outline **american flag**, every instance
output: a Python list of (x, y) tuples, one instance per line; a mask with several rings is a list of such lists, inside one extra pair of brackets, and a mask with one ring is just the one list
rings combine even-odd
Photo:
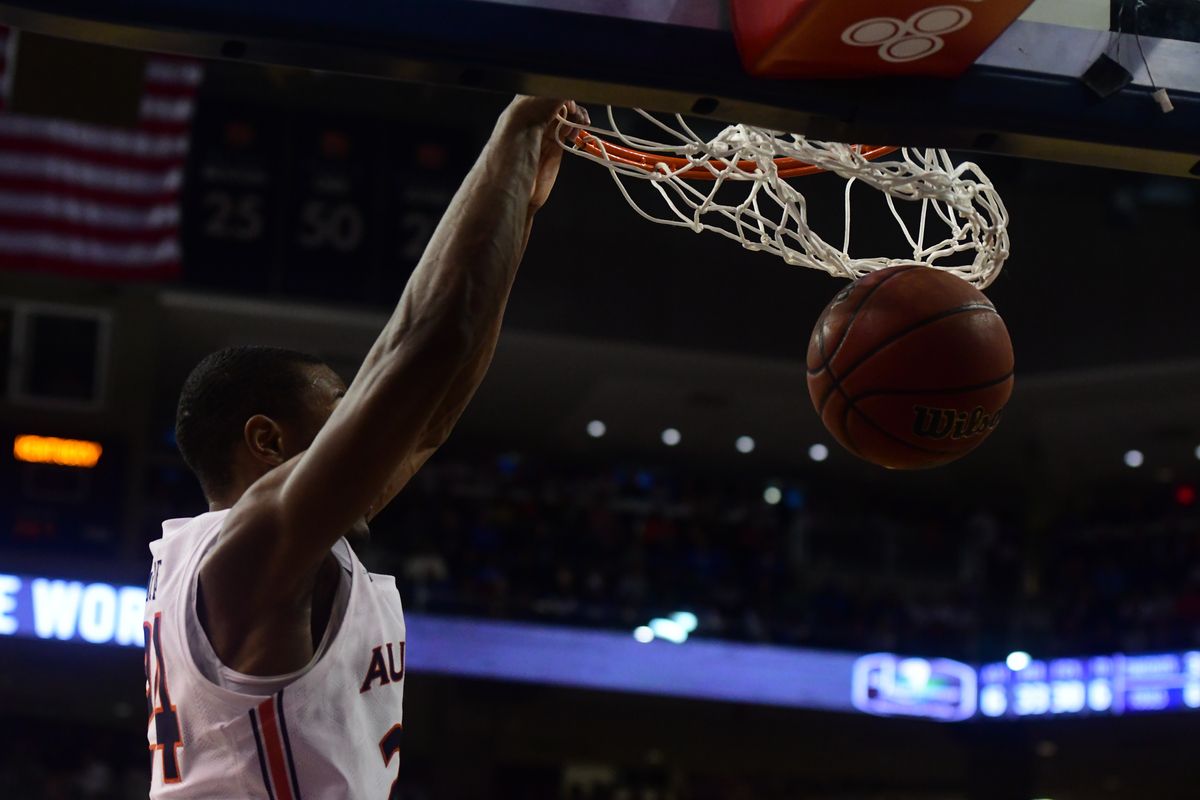
[(16, 113), (7, 110), (20, 34), (0, 27), (0, 269), (24, 269), (105, 279), (165, 279), (180, 273), (180, 199), (196, 92), (204, 74), (200, 62), (154, 54), (146, 58), (137, 127), (126, 128)]

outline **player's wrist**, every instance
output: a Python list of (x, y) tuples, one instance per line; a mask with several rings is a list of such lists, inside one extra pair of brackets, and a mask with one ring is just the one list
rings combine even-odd
[(555, 98), (524, 96), (516, 96), (501, 116), (501, 124), (513, 126), (517, 129), (526, 129), (539, 130), (553, 120), (568, 101)]
[(553, 125), (564, 108), (572, 107), (573, 103), (551, 98), (529, 97), (519, 96), (511, 102), (499, 119), (493, 134), (493, 140), (498, 139), (513, 146), (522, 147), (539, 148), (549, 126)]

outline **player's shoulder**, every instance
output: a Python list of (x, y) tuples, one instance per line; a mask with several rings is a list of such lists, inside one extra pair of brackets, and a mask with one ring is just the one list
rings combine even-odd
[(190, 549), (220, 530), (228, 513), (228, 509), (206, 512), (191, 517), (170, 518), (162, 522), (162, 535), (149, 544), (152, 552), (181, 547)]

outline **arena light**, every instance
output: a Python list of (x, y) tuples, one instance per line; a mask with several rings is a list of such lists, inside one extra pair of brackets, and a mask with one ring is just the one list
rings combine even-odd
[(782, 499), (782, 492), (777, 486), (768, 486), (764, 491), (763, 498), (766, 503), (770, 505), (777, 505)]
[(749, 436), (739, 436), (735, 442), (735, 446), (738, 452), (745, 454), (751, 453), (755, 448), (756, 444), (754, 439)]
[(1051, 740), (1045, 739), (1038, 742), (1035, 748), (1036, 754), (1042, 758), (1052, 758), (1058, 753), (1059, 749), (1057, 744)]
[(1028, 667), (1032, 660), (1029, 653), (1022, 651), (1014, 651), (1008, 655), (1005, 661), (1006, 666), (1014, 672), (1019, 672)]
[(694, 613), (686, 611), (679, 611), (671, 614), (669, 618), (677, 623), (689, 634), (695, 631), (698, 626), (698, 618)]
[(1142, 466), (1144, 462), (1144, 455), (1140, 450), (1132, 449), (1124, 453), (1124, 463), (1131, 468), (1137, 468)]
[(674, 620), (666, 618), (656, 618), (650, 621), (649, 626), (655, 637), (677, 644), (681, 644), (687, 641), (688, 635), (688, 631), (679, 623)]
[(606, 432), (606, 426), (604, 422), (600, 420), (592, 420), (587, 425), (586, 429), (589, 436), (593, 438), (600, 438), (604, 436)]
[(816, 462), (823, 462), (828, 458), (829, 452), (828, 448), (825, 444), (817, 443), (810, 446), (808, 452), (810, 459)]
[(13, 455), (16, 460), (29, 463), (38, 463), (81, 468), (94, 468), (100, 459), (103, 448), (98, 442), (31, 435), (16, 435), (13, 444)]
[(672, 447), (678, 445), (681, 441), (681, 434), (676, 428), (667, 428), (662, 432), (661, 437), (663, 443), (668, 446)]
[(905, 681), (913, 692), (920, 693), (926, 691), (932, 677), (932, 668), (929, 660), (922, 658), (906, 658), (899, 661), (896, 666), (897, 676)]

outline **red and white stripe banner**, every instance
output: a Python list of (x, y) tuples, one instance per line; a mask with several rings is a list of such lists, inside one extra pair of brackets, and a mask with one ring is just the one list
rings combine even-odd
[(199, 61), (156, 55), (147, 56), (137, 127), (130, 129), (16, 113), (6, 111), (17, 33), (0, 28), (0, 217), (0, 268), (44, 271), (107, 279), (160, 279), (176, 277), (180, 270), (180, 202), (195, 96), (204, 72)]

